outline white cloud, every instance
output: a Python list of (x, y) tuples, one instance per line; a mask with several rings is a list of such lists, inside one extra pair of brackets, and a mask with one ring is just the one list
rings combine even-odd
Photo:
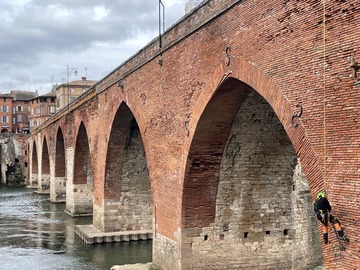
[(97, 6), (93, 8), (94, 12), (94, 20), (96, 21), (100, 21), (104, 18), (109, 14), (109, 10), (107, 9), (103, 6)]
[[(0, 2), (0, 70), (0, 92), (5, 93), (13, 89), (32, 90), (36, 87), (42, 95), (50, 91), (52, 83), (62, 83), (66, 73), (66, 65), (78, 68), (79, 76), (84, 76), (86, 67), (88, 79), (95, 79), (99, 80), (139, 50), (157, 36), (158, 26), (158, 0), (134, 0), (130, 1), (120, 0), (104, 0), (100, 2), (96, 0), (59, 0), (55, 2), (46, 0), (8, 0)], [(162, 0), (166, 8), (166, 28), (169, 27), (184, 15), (184, 8), (187, 0)]]

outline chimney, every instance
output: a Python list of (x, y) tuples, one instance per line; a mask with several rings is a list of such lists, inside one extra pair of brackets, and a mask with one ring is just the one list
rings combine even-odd
[(82, 81), (86, 81), (86, 77), (82, 77)]

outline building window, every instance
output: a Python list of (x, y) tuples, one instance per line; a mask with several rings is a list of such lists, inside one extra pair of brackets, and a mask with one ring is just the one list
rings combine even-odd
[(13, 124), (16, 124), (16, 119), (17, 118), (13, 117)]
[(55, 98), (53, 97), (51, 97), (51, 102), (55, 102)]
[(22, 122), (22, 115), (18, 115), (17, 118), (18, 122)]
[(3, 102), (7, 103), (6, 102), (6, 98), (3, 98)]
[(37, 108), (37, 114), (41, 114), (41, 109), (39, 108)]
[(8, 116), (2, 116), (2, 123), (8, 123)]
[(57, 99), (57, 107), (60, 107), (60, 99)]
[(50, 113), (52, 113), (52, 114), (56, 112), (56, 110), (55, 106), (51, 106), (50, 109)]
[(23, 111), (23, 107), (19, 105), (17, 108), (18, 111), (21, 112)]
[(9, 108), (9, 106), (4, 106), (4, 104), (1, 108), (1, 111), (4, 112), (8, 112)]
[(15, 114), (16, 113), (16, 109), (17, 108), (13, 107), (13, 112), (11, 113)]

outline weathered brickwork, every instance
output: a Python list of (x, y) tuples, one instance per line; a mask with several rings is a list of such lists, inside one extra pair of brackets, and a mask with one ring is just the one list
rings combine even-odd
[[(113, 177), (118, 171), (123, 178), (134, 158), (123, 159), (124, 155), (109, 151), (113, 134), (130, 134), (132, 116), (137, 123), (145, 153), (151, 192), (154, 238), (153, 263), (162, 269), (188, 269), (189, 263), (201, 269), (203, 261), (201, 247), (211, 242), (210, 258), (214, 259), (221, 248), (221, 241), (228, 241), (226, 259), (218, 259), (218, 267), (228, 268), (226, 263), (238, 263), (239, 254), (234, 255), (232, 249), (249, 250), (248, 263), (276, 267), (261, 257), (255, 262), (255, 253), (269, 254), (278, 259), (277, 265), (288, 267), (291, 255), (293, 269), (301, 269), (301, 256), (308, 265), (320, 259), (320, 253), (309, 256), (307, 249), (318, 249), (319, 238), (313, 233), (314, 220), (311, 216), (309, 193), (292, 177), (298, 156), (313, 199), (318, 191), (326, 189), (333, 206), (333, 212), (342, 222), (351, 241), (346, 244), (346, 251), (340, 253), (332, 233), (328, 245), (322, 247), (324, 262), (327, 269), (353, 269), (360, 261), (358, 250), (359, 234), (359, 160), (360, 130), (358, 122), (360, 91), (350, 62), (360, 60), (360, 25), (357, 20), (360, 16), (357, 0), (336, 1), (296, 0), (242, 1), (208, 0), (170, 29), (163, 35), (161, 51), (157, 39), (102, 80), (94, 87), (32, 134), (29, 140), (29, 148), (38, 151), (36, 155), (31, 153), (30, 175), (42, 174), (42, 157), (44, 137), (48, 140), (49, 158), (56, 160), (55, 138), (60, 127), (64, 138), (66, 177), (66, 209), (74, 209), (75, 196), (74, 182), (92, 174), (94, 210), (99, 213), (94, 216), (99, 227), (119, 223), (119, 216), (114, 216), (105, 210), (107, 200), (113, 201), (118, 209), (125, 177), (119, 186)], [(244, 184), (225, 178), (232, 172), (241, 175), (237, 169), (225, 171), (221, 164), (232, 164), (232, 156), (243, 149), (229, 146), (233, 120), (253, 116), (241, 109), (252, 91), (256, 91), (270, 107), (269, 121), (277, 117), (280, 123), (272, 125), (271, 133), (281, 125), (287, 135), (260, 139), (261, 134), (251, 136), (259, 142), (233, 164), (241, 164)], [(76, 158), (78, 134), (82, 122), (86, 130), (87, 144), (90, 161), (80, 165)], [(290, 152), (254, 154), (255, 149), (265, 142), (279, 150), (288, 149)], [(276, 198), (282, 202), (277, 205), (269, 193), (256, 205), (256, 201), (270, 186), (270, 178), (277, 189)], [(114, 128), (114, 119), (123, 106), (131, 112), (119, 122), (119, 128)], [(232, 197), (228, 197), (226, 182), (237, 187)], [(248, 173), (258, 169), (259, 183), (248, 177), (256, 177)], [(291, 254), (283, 247), (299, 247), (296, 255)], [(230, 229), (224, 232), (225, 222), (233, 229), (229, 240)], [(120, 146), (126, 141), (124, 137), (116, 136)], [(260, 224), (259, 216), (262, 212), (267, 221)], [(268, 165), (280, 164), (274, 173)], [(281, 243), (268, 249), (270, 242), (277, 243), (279, 238)], [(140, 162), (134, 172), (142, 174)], [(238, 215), (229, 215), (236, 205)], [(284, 250), (281, 257), (271, 253)], [(324, 123), (326, 132), (326, 147), (324, 147)], [(273, 134), (259, 129), (253, 132)], [(108, 214), (115, 220), (105, 221)], [(326, 118), (324, 122), (324, 106), (326, 110)], [(254, 213), (249, 219), (244, 216)], [(300, 103), (303, 110), (300, 117)]]
[[(55, 203), (60, 202), (66, 202), (66, 179), (67, 181), (66, 174), (65, 153), (65, 149), (64, 140), (61, 128), (59, 128), (57, 132), (56, 141), (56, 147), (55, 145), (56, 151), (56, 155), (55, 159), (50, 159), (55, 162), (50, 164), (50, 172), (51, 170), (50, 177), (50, 201)], [(52, 169), (54, 169), (54, 173), (52, 173)]]
[[(33, 146), (28, 148), (32, 150), (31, 151), (29, 154), (31, 158), (29, 161), (30, 161), (30, 171), (29, 169), (30, 179), (29, 186), (33, 187), (37, 187), (38, 185), (38, 160), (36, 143), (37, 142), (33, 141), (32, 145)], [(31, 144), (28, 145), (31, 146)]]
[(50, 201), (55, 203), (60, 202), (65, 202), (66, 200), (66, 177), (55, 177), (50, 180)]
[(125, 149), (125, 158), (122, 175), (121, 176), (122, 181), (121, 186), (120, 201), (118, 207), (118, 212), (119, 218), (115, 227), (115, 231), (124, 230), (147, 230), (152, 229), (152, 205), (150, 183), (148, 175), (147, 166), (144, 149), (140, 133), (136, 123), (130, 129)]
[[(193, 258), (185, 268), (194, 269), (223, 269), (223, 261), (227, 262), (227, 269), (253, 269), (256, 264), (258, 269), (307, 269), (322, 264), (319, 239), (316, 224), (311, 211), (312, 203), (307, 181), (301, 172), (301, 165), (296, 166), (297, 162), (296, 154), (281, 124), (272, 110), (263, 98), (251, 91), (242, 105), (233, 123), (223, 154), (216, 197), (216, 213), (215, 222), (209, 227), (203, 227), (199, 235), (185, 241), (184, 246), (191, 246), (192, 254), (183, 256), (186, 260)], [(192, 235), (196, 229), (190, 231)]]
[(140, 132), (135, 119), (126, 105), (122, 104), (114, 119), (109, 140), (109, 148), (107, 152), (105, 179), (105, 199), (100, 207), (96, 206), (94, 209), (94, 225), (98, 228), (105, 232), (109, 232), (133, 230), (151, 230), (152, 226), (152, 211), (150, 181), (148, 176), (146, 159), (144, 149)]
[[(169, 258), (173, 258), (177, 257), (178, 249), (178, 248), (173, 240), (167, 238), (160, 234), (156, 234), (152, 241), (153, 241), (153, 263), (159, 265), (164, 269), (181, 269), (181, 262), (179, 261), (175, 261)], [(185, 269), (187, 268), (182, 268)]]
[(69, 181), (66, 188), (70, 190), (71, 194), (72, 200), (73, 201), (67, 209), (71, 214), (76, 216), (81, 215), (93, 215), (93, 176), (87, 132), (85, 127), (82, 122), (80, 125), (76, 142), (76, 148), (74, 160), (73, 175), (72, 181)]

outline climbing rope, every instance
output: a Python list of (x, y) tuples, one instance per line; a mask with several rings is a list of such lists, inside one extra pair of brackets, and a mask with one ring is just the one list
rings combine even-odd
[(327, 145), (326, 146), (327, 141), (326, 132), (326, 97), (327, 99), (326, 92), (326, 33), (326, 0), (322, 0), (323, 4), (323, 160), (324, 164), (323, 175), (325, 191), (326, 192), (328, 188), (327, 185), (327, 153), (326, 149)]

